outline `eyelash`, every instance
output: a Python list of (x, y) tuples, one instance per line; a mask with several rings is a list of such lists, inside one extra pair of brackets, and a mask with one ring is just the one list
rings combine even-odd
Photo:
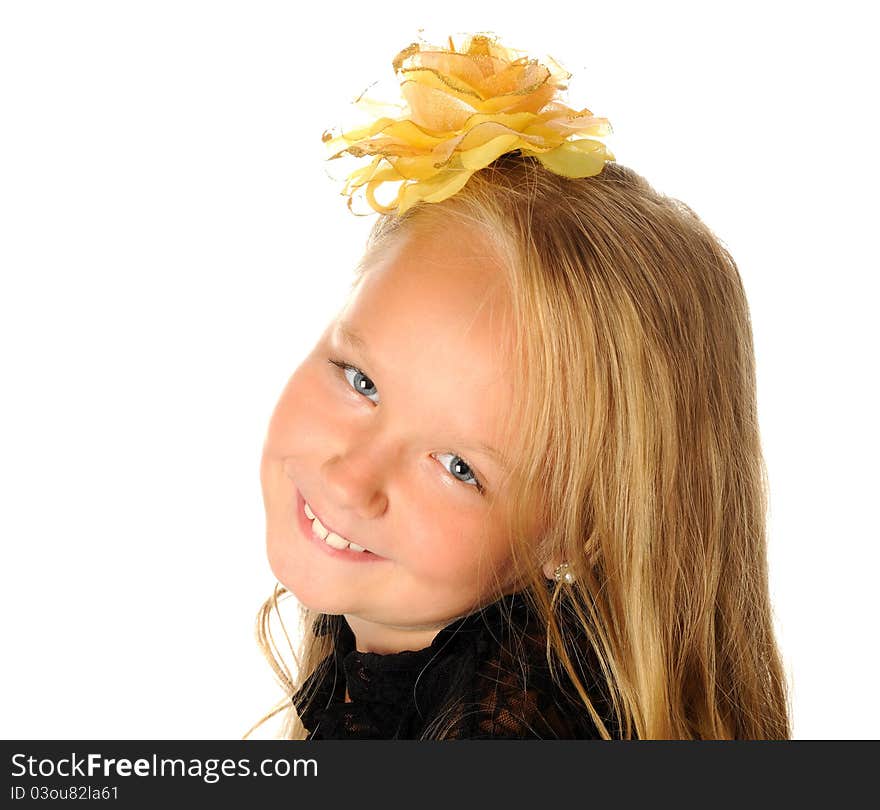
[[(330, 358), (329, 363), (336, 367), (342, 372), (349, 370), (354, 371), (369, 379), (372, 379), (368, 374), (356, 366), (341, 360)], [(460, 455), (456, 453), (450, 452), (451, 455), (462, 460), (471, 471), (473, 477), (474, 485), (480, 495), (484, 494), (485, 488), (477, 477), (472, 466)], [(349, 384), (349, 388), (356, 393), (361, 393), (352, 388)], [(454, 479), (462, 483), (460, 479)], [(345, 381), (348, 384), (347, 378)]]

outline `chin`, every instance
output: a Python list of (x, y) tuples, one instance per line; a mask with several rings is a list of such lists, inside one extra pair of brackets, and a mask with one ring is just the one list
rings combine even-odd
[(304, 607), (321, 613), (338, 614), (349, 612), (351, 605), (345, 594), (335, 594), (327, 586), (327, 582), (314, 578), (303, 572), (299, 566), (286, 555), (274, 553), (271, 538), (268, 543), (268, 560), (274, 576)]

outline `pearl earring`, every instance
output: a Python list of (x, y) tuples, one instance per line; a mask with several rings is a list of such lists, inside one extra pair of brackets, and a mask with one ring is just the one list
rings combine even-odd
[(563, 582), (566, 584), (572, 584), (575, 580), (574, 574), (569, 563), (563, 561), (555, 570), (553, 579), (559, 582)]

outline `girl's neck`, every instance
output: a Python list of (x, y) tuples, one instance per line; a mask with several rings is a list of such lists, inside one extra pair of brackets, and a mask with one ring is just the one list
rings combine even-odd
[(381, 654), (393, 654), (405, 651), (417, 651), (429, 647), (437, 635), (445, 625), (429, 628), (410, 629), (381, 624), (365, 620), (358, 616), (345, 614), (344, 618), (350, 627), (355, 638), (355, 646), (358, 651)]

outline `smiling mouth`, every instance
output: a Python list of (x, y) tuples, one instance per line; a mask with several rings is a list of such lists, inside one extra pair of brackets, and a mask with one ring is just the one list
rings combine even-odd
[(347, 540), (336, 533), (327, 529), (311, 509), (308, 503), (304, 501), (304, 511), (307, 518), (311, 521), (313, 533), (324, 542), (333, 548), (340, 550), (344, 550), (348, 549), (356, 553), (372, 553), (364, 547)]
[(321, 546), (324, 551), (337, 558), (355, 561), (377, 561), (385, 558), (357, 544), (352, 543), (334, 532), (328, 530), (314, 514), (297, 487), (297, 519), (303, 531), (307, 537)]

